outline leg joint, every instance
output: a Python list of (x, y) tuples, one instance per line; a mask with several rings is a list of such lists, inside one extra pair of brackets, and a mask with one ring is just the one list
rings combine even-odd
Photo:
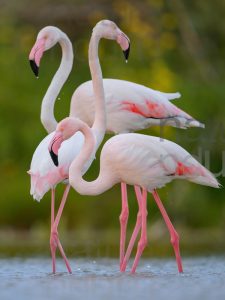
[(138, 244), (138, 249), (141, 251), (143, 251), (147, 245), (147, 238), (143, 238), (145, 239), (140, 240)]
[(129, 212), (128, 208), (125, 208), (121, 213), (119, 218), (120, 222), (124, 223), (125, 222), (126, 222), (129, 216)]
[(137, 217), (137, 222), (141, 222), (142, 218), (142, 213), (140, 212), (138, 212)]

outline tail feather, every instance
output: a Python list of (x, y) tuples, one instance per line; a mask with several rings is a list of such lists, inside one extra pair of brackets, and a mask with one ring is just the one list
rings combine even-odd
[(205, 125), (196, 120), (192, 119), (188, 119), (184, 117), (172, 117), (159, 119), (155, 119), (150, 117), (145, 119), (145, 124), (144, 122), (143, 128), (147, 128), (151, 126), (161, 126), (163, 127), (170, 126), (183, 129), (186, 129), (190, 127), (194, 127), (205, 128)]
[(170, 101), (181, 97), (181, 94), (179, 92), (171, 93), (167, 93), (159, 92), (161, 95), (165, 97), (169, 100), (170, 100)]
[(212, 187), (215, 188), (221, 188), (222, 186), (217, 180), (213, 174), (208, 170), (204, 167), (202, 165), (202, 170), (203, 170), (202, 174), (195, 177), (189, 178), (187, 179), (190, 181), (199, 184)]
[[(192, 127), (205, 128), (205, 125), (202, 123), (196, 120), (191, 118), (191, 119), (187, 117), (188, 118), (181, 116), (176, 116), (178, 117), (171, 118), (171, 126), (184, 129)], [(168, 125), (170, 125), (169, 123)], [(166, 123), (167, 125), (167, 122)]]
[(194, 119), (190, 120), (187, 120), (188, 126), (189, 127), (199, 127), (204, 129), (205, 128), (205, 124), (198, 121)]

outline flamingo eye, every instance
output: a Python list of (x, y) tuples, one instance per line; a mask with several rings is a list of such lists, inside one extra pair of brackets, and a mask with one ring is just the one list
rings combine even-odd
[(59, 131), (63, 132), (64, 131), (64, 127), (63, 126), (59, 126), (61, 127), (58, 127), (57, 131)]
[(46, 34), (41, 38), (47, 40), (49, 38), (47, 34)]

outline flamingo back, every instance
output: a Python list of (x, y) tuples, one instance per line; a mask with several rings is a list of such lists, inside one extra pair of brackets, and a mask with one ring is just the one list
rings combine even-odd
[[(155, 125), (173, 126), (182, 128), (193, 127), (204, 127), (202, 124), (170, 102), (170, 100), (180, 97), (180, 93), (163, 93), (138, 84), (127, 81), (115, 79), (103, 79), (105, 95), (107, 119), (107, 132), (122, 133), (127, 132), (131, 132), (149, 127)], [(92, 126), (94, 118), (94, 96), (92, 82), (88, 81), (78, 87), (73, 96), (71, 103), (70, 116), (78, 117), (90, 126)]]
[(218, 188), (219, 184), (211, 172), (204, 167), (185, 150), (177, 144), (167, 140), (152, 136), (147, 136), (140, 134), (131, 133), (118, 135), (107, 141), (102, 150), (101, 157), (101, 171), (106, 174), (110, 173), (113, 180), (117, 179), (117, 182), (123, 181), (129, 184), (142, 186), (151, 191), (156, 188), (162, 187), (166, 184), (174, 179), (185, 179), (200, 184)]

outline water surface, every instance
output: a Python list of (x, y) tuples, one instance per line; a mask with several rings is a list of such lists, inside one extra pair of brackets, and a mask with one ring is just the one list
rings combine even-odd
[(127, 272), (122, 274), (118, 271), (118, 261), (113, 259), (100, 259), (96, 260), (88, 259), (75, 259), (70, 261), (73, 271), (72, 275), (67, 274), (62, 260), (57, 259), (57, 275), (51, 275), (51, 260), (46, 258), (0, 258), (0, 300), (11, 299), (24, 300), (79, 299), (104, 299), (108, 300), (113, 299), (171, 299), (176, 300), (196, 299), (200, 300), (217, 299), (225, 299), (225, 257), (202, 257), (200, 258), (187, 258), (183, 260), (185, 273), (178, 275), (174, 259), (142, 259), (135, 275), (131, 275)]

